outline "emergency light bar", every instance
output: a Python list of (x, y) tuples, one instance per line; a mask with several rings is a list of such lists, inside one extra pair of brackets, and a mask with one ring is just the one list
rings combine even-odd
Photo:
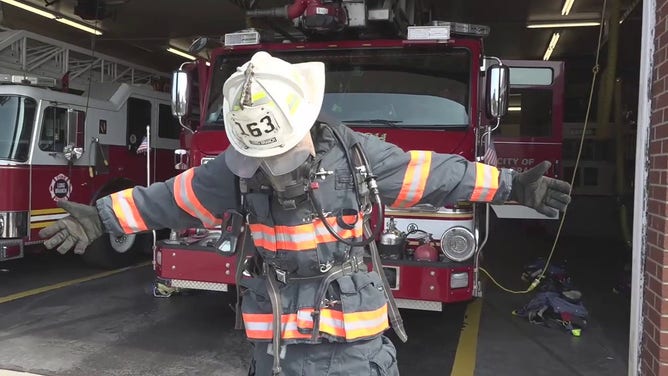
[(451, 34), (461, 35), (465, 35), (483, 37), (487, 37), (490, 32), (490, 27), (485, 25), (472, 24), (455, 22), (437, 21), (432, 21), (432, 25), (437, 26), (449, 26), (450, 28)]
[(489, 35), (490, 30), (489, 26), (463, 23), (440, 21), (432, 21), (431, 25), (427, 26), (409, 26), (407, 31), (407, 40), (446, 40), (450, 39), (451, 35), (464, 35), (481, 37), (485, 37)]
[(18, 84), (38, 86), (47, 87), (56, 87), (56, 79), (52, 78), (44, 77), (30, 76), (20, 75), (0, 74), (0, 84)]
[(409, 26), (407, 29), (407, 40), (450, 40), (450, 26)]
[(231, 33), (226, 33), (224, 36), (224, 45), (228, 46), (249, 45), (260, 44), (260, 35), (258, 31), (252, 29), (248, 29), (237, 32)]

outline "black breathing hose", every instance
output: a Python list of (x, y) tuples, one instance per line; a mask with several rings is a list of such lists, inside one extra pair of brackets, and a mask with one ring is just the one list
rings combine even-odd
[[(309, 198), (319, 219), (322, 221), (326, 229), (339, 241), (351, 247), (364, 247), (374, 241), (379, 234), (384, 220), (384, 216), (378, 188), (375, 177), (372, 172), (370, 164), (362, 148), (359, 143), (355, 143), (352, 147), (356, 152), (359, 159), (366, 171), (365, 179), (372, 197), (372, 210), (375, 202), (377, 214), (377, 222), (375, 227), (372, 232), (372, 236), (365, 239), (360, 242), (350, 241), (341, 237), (333, 228), (326, 219), (323, 210), (312, 189), (308, 189)], [(342, 148), (354, 180), (353, 189), (354, 189), (359, 208), (362, 209), (362, 205), (360, 201), (359, 184), (357, 173), (348, 149), (346, 148), (342, 138), (336, 130), (330, 127), (332, 132)], [(356, 218), (354, 225), (360, 218)]]

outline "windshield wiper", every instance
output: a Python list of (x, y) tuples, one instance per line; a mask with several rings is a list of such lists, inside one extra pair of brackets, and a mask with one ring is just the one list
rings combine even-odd
[(361, 124), (378, 125), (382, 125), (397, 128), (402, 128), (396, 124), (399, 124), (404, 122), (399, 120), (377, 119), (358, 119), (356, 120), (341, 120), (345, 124)]

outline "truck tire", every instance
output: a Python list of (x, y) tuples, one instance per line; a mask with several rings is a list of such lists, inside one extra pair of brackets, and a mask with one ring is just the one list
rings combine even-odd
[[(81, 256), (85, 263), (94, 267), (106, 269), (114, 269), (128, 266), (146, 257), (146, 249), (150, 250), (152, 246), (152, 233), (129, 235), (124, 241), (130, 243), (124, 245), (115, 247), (112, 243), (117, 241), (110, 234), (106, 234), (94, 241)], [(124, 251), (120, 252), (116, 248), (120, 248)]]
[[(114, 269), (128, 266), (138, 261), (142, 258), (152, 254), (152, 246), (153, 236), (151, 232), (147, 233), (128, 235), (118, 239), (109, 234), (105, 234), (89, 245), (86, 250), (81, 256), (84, 262), (93, 267), (107, 269)], [(96, 193), (89, 204), (93, 205), (97, 199), (112, 193), (135, 186), (133, 182), (124, 178), (110, 182)]]

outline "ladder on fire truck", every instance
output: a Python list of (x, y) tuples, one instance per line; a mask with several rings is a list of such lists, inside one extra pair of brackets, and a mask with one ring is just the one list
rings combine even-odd
[(85, 91), (89, 84), (88, 79), (92, 80), (90, 84), (105, 83), (150, 84), (159, 78), (169, 78), (166, 74), (155, 70), (137, 65), (88, 49), (23, 30), (8, 30), (0, 32), (0, 73), (18, 75), (48, 77), (58, 80), (67, 75), (70, 88)]

